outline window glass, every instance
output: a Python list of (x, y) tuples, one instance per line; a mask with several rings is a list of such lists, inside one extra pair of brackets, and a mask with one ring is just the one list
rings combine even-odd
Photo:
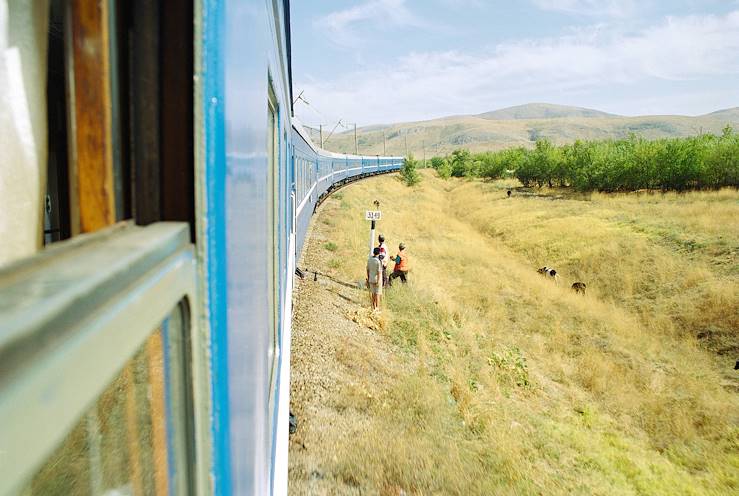
[(192, 439), (190, 435), (192, 418), (187, 383), (187, 340), (185, 306), (178, 306), (151, 335), (87, 411), (20, 493), (24, 496), (115, 495), (150, 495), (189, 494), (192, 487), (192, 476), (188, 471)]
[(270, 197), (269, 210), (269, 229), (268, 238), (270, 242), (269, 272), (270, 304), (270, 343), (268, 351), (268, 361), (270, 368), (270, 411), (274, 411), (272, 407), (276, 380), (276, 354), (278, 339), (279, 313), (279, 183), (279, 163), (278, 159), (279, 141), (279, 117), (276, 97), (270, 83), (268, 106), (268, 129), (267, 144), (269, 193)]

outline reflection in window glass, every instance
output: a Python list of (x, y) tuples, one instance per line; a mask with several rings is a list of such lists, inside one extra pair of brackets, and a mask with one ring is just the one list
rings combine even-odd
[(39, 495), (49, 496), (94, 495), (113, 496), (187, 494), (187, 486), (192, 487), (187, 471), (188, 449), (188, 401), (186, 373), (186, 318), (179, 305), (150, 336), (81, 419), (20, 494), (24, 496)]
[(278, 313), (279, 305), (279, 262), (280, 258), (279, 247), (279, 163), (278, 159), (279, 141), (279, 117), (276, 97), (270, 83), (269, 89), (268, 112), (268, 128), (267, 145), (270, 201), (269, 205), (270, 247), (269, 267), (270, 309), (270, 340), (268, 352), (268, 358), (270, 369), (269, 383), (270, 387), (270, 407), (269, 411), (273, 411), (272, 405), (276, 381), (276, 353), (277, 349), (279, 317)]

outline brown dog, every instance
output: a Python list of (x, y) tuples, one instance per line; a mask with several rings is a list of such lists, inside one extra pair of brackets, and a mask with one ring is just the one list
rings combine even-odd
[(582, 282), (574, 282), (571, 287), (576, 293), (580, 293), (584, 295), (585, 295), (586, 291), (586, 284)]

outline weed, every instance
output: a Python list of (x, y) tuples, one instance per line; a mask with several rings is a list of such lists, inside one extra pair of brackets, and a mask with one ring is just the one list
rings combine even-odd
[(531, 386), (526, 361), (519, 349), (515, 347), (507, 347), (503, 346), (498, 350), (492, 352), (488, 358), (488, 364), (494, 368), (498, 381), (503, 385), (527, 388)]

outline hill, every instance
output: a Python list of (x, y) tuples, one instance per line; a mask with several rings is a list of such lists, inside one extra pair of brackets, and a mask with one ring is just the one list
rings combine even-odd
[(499, 120), (543, 119), (560, 118), (575, 118), (580, 117), (584, 118), (597, 117), (614, 117), (615, 115), (600, 111), (586, 108), (543, 103), (531, 103), (522, 105), (505, 108), (476, 115), (476, 116), (484, 119)]
[[(295, 320), (292, 329), (291, 409), (299, 419), (298, 431), (290, 438), (289, 471), (291, 494), (626, 495), (713, 495), (737, 493), (737, 436), (739, 425), (739, 381), (733, 368), (739, 347), (739, 282), (737, 276), (739, 233), (739, 194), (732, 190), (678, 194), (573, 195), (565, 190), (531, 192), (512, 183), (437, 179), (431, 171), (424, 171), (421, 185), (411, 190), (389, 175), (355, 183), (330, 196), (317, 213), (300, 266), (320, 274), (297, 281)], [(384, 215), (379, 225), (392, 254), (400, 241), (406, 242), (411, 272), (408, 283), (385, 290), (383, 311), (371, 314), (366, 292), (357, 288), (365, 278), (368, 225), (360, 214), (379, 197)], [(536, 274), (542, 265), (557, 267), (561, 278), (559, 285)], [(575, 294), (569, 287), (574, 280), (587, 283), (586, 296)], [(513, 188), (513, 198), (506, 198), (506, 188)]]
[(718, 118), (721, 119), (731, 120), (735, 122), (739, 121), (739, 107), (732, 107), (734, 108), (725, 109), (706, 114), (706, 117)]
[[(358, 128), (358, 149), (361, 154), (375, 155), (379, 154), (404, 155), (408, 150), (420, 158), (447, 154), (458, 148), (466, 148), (472, 151), (496, 150), (513, 146), (531, 146), (539, 138), (547, 138), (557, 144), (569, 143), (579, 139), (619, 139), (635, 133), (649, 139), (692, 136), (702, 132), (719, 133), (728, 124), (739, 128), (739, 108), (727, 109), (696, 117), (671, 115), (626, 117), (607, 114), (596, 110), (538, 104), (532, 104), (469, 116), (455, 116), (423, 121)], [(351, 131), (333, 135), (324, 145), (327, 149), (341, 153), (354, 153), (354, 135)], [(318, 142), (318, 132), (312, 132), (313, 139)]]

